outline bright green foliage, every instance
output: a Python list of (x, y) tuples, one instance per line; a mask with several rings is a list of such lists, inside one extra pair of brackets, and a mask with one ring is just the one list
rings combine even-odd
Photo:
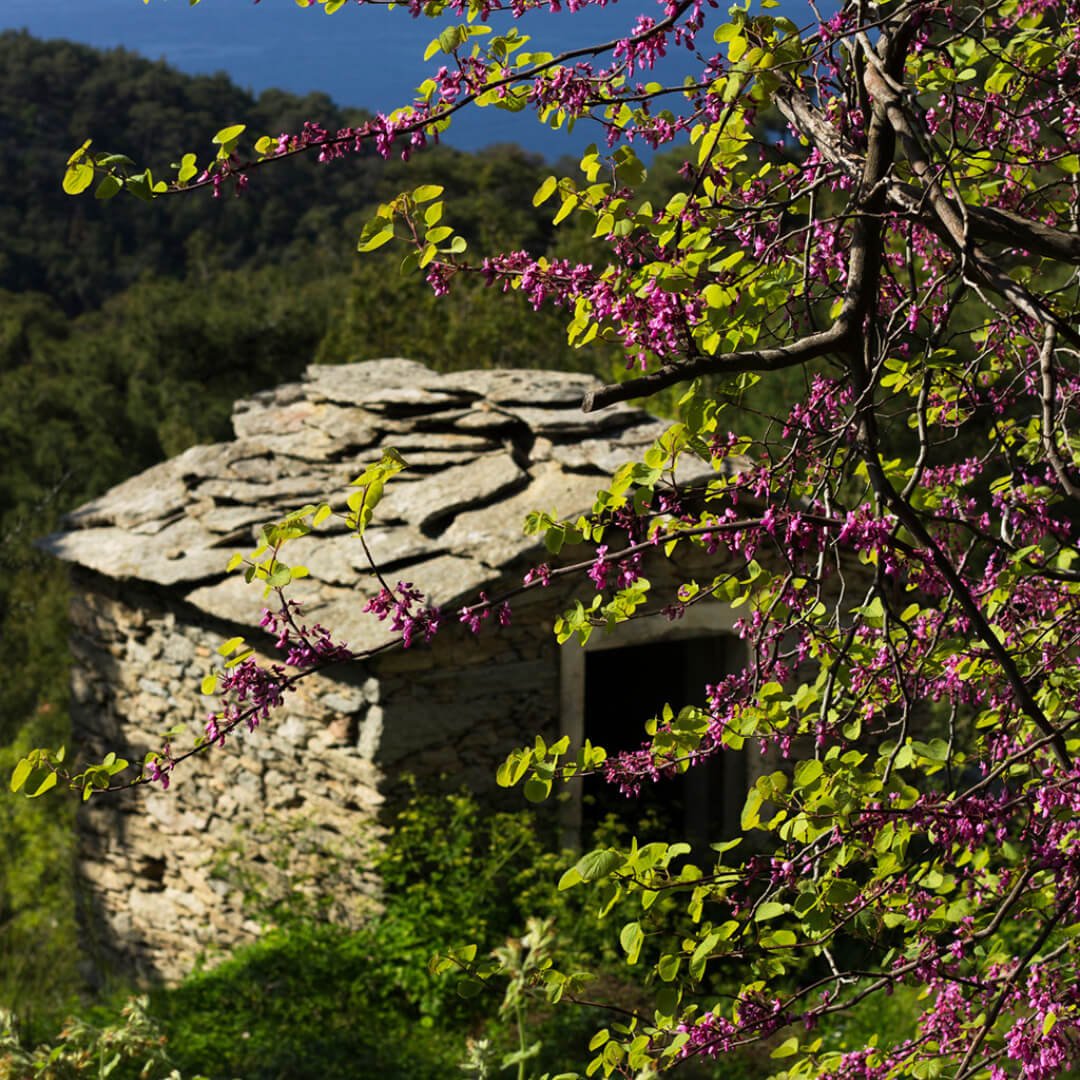
[[(527, 1076), (564, 1074), (568, 1064), (582, 1058), (597, 1025), (591, 1013), (547, 1008), (533, 993), (536, 977), (550, 971), (553, 947), (561, 964), (588, 965), (601, 981), (553, 982), (550, 992), (590, 997), (600, 986), (628, 1008), (637, 1004), (641, 993), (625, 979), (621, 959), (584, 888), (553, 893), (551, 885), (566, 857), (555, 854), (531, 813), (492, 813), (465, 794), (414, 796), (393, 820), (386, 847), (374, 865), (382, 879), (384, 911), (355, 933), (323, 923), (300, 893), (269, 903), (253, 886), (250, 913), (274, 926), (259, 942), (207, 970), (196, 969), (178, 988), (154, 993), (150, 1006), (137, 1006), (138, 1030), (169, 1038), (164, 1051), (182, 1074), (254, 1080), (307, 1075), (353, 1080), (359, 1062), (391, 1080), (443, 1080), (471, 1060), (498, 1075), (498, 1065), (522, 1050), (517, 1020), (521, 1015)], [(69, 1025), (64, 1054), (86, 1044), (119, 1046), (115, 1033), (131, 1026), (112, 1010), (83, 1008)], [(722, 1075), (728, 1080), (759, 1080), (768, 1055), (730, 1055), (719, 1072), (691, 1066), (683, 1072), (689, 1078)], [(848, 1041), (881, 1020), (857, 1016), (845, 1019)], [(5, 1047), (13, 1062), (32, 1060), (34, 1039)], [(617, 848), (626, 834), (608, 825), (597, 841)], [(462, 965), (484, 964), (485, 985), (462, 976)], [(112, 1075), (119, 1080), (135, 1075), (129, 1054)], [(8, 1064), (19, 1080), (36, 1076), (29, 1066)], [(625, 922), (634, 910), (623, 903), (608, 918)], [(608, 1038), (618, 1034), (618, 1020), (608, 1026)], [(541, 915), (544, 923), (529, 925), (529, 914)], [(41, 1054), (58, 1044), (51, 1033)]]
[[(8, 796), (0, 799), (0, 1008), (16, 1007), (35, 1016), (63, 1006), (79, 983), (72, 864), (74, 803), (48, 799), (29, 801)], [(0, 749), (0, 767), (10, 776), (16, 763), (33, 744), (62, 738), (63, 700), (60, 705), (38, 715), (26, 725), (15, 742)]]
[[(303, 1075), (353, 1080), (358, 1061), (389, 1080), (445, 1080), (471, 1059), (475, 1076), (482, 1062), (498, 1076), (500, 1063), (514, 1059), (507, 1076), (517, 1073), (522, 1050), (526, 1076), (560, 1075), (579, 1058), (596, 1024), (590, 1013), (551, 1009), (535, 991), (536, 978), (550, 971), (553, 946), (561, 961), (591, 968), (628, 1008), (639, 1000), (640, 991), (624, 978), (621, 957), (583, 889), (555, 894), (550, 886), (566, 856), (558, 855), (533, 813), (492, 812), (464, 793), (412, 796), (390, 823), (385, 849), (372, 864), (383, 884), (383, 912), (355, 933), (322, 923), (298, 894), (260, 910), (258, 889), (252, 894), (253, 912), (276, 926), (257, 943), (207, 971), (196, 970), (179, 988), (155, 994), (151, 1011), (169, 1037), (169, 1051), (182, 1069), (250, 1079)], [(589, 996), (599, 984), (582, 976), (555, 984), (547, 997)], [(729, 1063), (729, 1078), (756, 1080), (755, 1057)], [(608, 824), (601, 839), (621, 844), (626, 832)], [(483, 981), (463, 973), (469, 968), (483, 967)], [(712, 1075), (706, 1070), (690, 1069), (688, 1078)], [(618, 907), (612, 917), (625, 918), (630, 908)]]
[(365, 469), (350, 485), (359, 489), (348, 496), (347, 503), (350, 513), (346, 518), (347, 527), (362, 536), (373, 518), (374, 512), (383, 495), (386, 483), (396, 474), (407, 467), (407, 463), (397, 451), (392, 448), (388, 448), (383, 451), (380, 461)]
[[(502, 948), (524, 928), (527, 904), (544, 891), (555, 861), (528, 815), (487, 812), (465, 794), (413, 797), (396, 817), (375, 867), (383, 884), (383, 912), (355, 933), (312, 922), (308, 907), (278, 904), (268, 914), (281, 928), (222, 965), (193, 975), (177, 990), (158, 995), (154, 1004), (182, 1066), (203, 1070), (216, 1061), (215, 1074), (255, 1077), (294, 1075), (352, 1078), (360, 1060), (372, 1071), (391, 1078), (441, 1079), (456, 1072), (469, 1033), (483, 1030), (495, 1003), (492, 994), (462, 997), (456, 969), (433, 978), (428, 969), (433, 953), (449, 951), (464, 935), (485, 949)], [(488, 1033), (501, 1054), (512, 1051), (496, 1024)], [(555, 1053), (569, 1051), (556, 1026), (548, 1029)], [(565, 911), (567, 928), (583, 922), (580, 912)]]

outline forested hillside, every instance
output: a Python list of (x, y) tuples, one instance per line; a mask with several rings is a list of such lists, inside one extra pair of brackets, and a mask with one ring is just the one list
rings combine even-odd
[[(551, 217), (523, 211), (547, 170), (539, 159), (510, 146), (470, 156), (443, 147), (427, 152), (404, 180), (401, 165), (367, 157), (341, 168), (302, 161), (297, 169), (258, 179), (251, 196), (213, 201), (204, 194), (148, 206), (126, 198), (104, 204), (66, 196), (59, 185), (67, 157), (85, 138), (151, 161), (159, 176), (169, 172), (159, 148), (179, 145), (202, 151), (224, 122), (245, 123), (255, 133), (289, 130), (314, 117), (331, 129), (357, 119), (318, 94), (302, 99), (271, 90), (256, 98), (221, 77), (191, 77), (123, 51), (102, 52), (62, 41), (42, 42), (22, 33), (0, 34), (0, 510), (5, 572), (0, 578), (0, 632), (8, 665), (0, 727), (0, 772), (26, 743), (66, 737), (65, 571), (33, 549), (33, 539), (53, 529), (61, 513), (190, 444), (227, 438), (231, 402), (259, 388), (296, 377), (306, 364), (402, 353), (442, 367), (513, 365), (580, 367), (587, 362), (610, 374), (617, 354), (602, 347), (587, 355), (568, 349), (560, 316), (509, 303), (476, 279), (437, 306), (424, 283), (399, 277), (396, 255), (356, 260), (355, 241), (366, 212), (408, 183), (441, 183), (448, 189), (448, 217), (479, 251), (497, 241), (542, 253), (553, 248)], [(77, 985), (67, 808), (63, 800), (40, 805), (0, 800), (0, 1004), (48, 1002)], [(572, 232), (558, 240), (567, 253), (589, 242)]]
[[(339, 231), (348, 212), (374, 199), (382, 167), (372, 155), (344, 170), (326, 170), (306, 161), (289, 177), (268, 175), (260, 184), (259, 198), (207, 206), (204, 200), (179, 200), (167, 206), (119, 207), (66, 197), (57, 179), (71, 151), (88, 138), (152, 160), (163, 145), (201, 146), (226, 121), (242, 122), (261, 131), (293, 130), (313, 116), (332, 129), (361, 120), (361, 113), (341, 110), (322, 94), (300, 98), (272, 90), (256, 98), (221, 75), (196, 78), (123, 50), (103, 52), (69, 42), (37, 40), (24, 33), (0, 33), (0, 224), (0, 288), (45, 291), (70, 314), (92, 308), (146, 274), (178, 277), (195, 268), (201, 273), (271, 261), (277, 264), (327, 251), (328, 240)], [(169, 162), (154, 164), (164, 175)]]

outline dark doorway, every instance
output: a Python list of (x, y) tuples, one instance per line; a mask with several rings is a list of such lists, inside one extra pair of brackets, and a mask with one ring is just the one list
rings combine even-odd
[[(729, 634), (714, 635), (587, 652), (585, 670), (584, 735), (611, 753), (640, 748), (645, 739), (645, 721), (660, 714), (665, 702), (675, 710), (705, 703), (705, 684), (714, 684), (739, 667), (740, 641)], [(677, 777), (643, 785), (640, 798), (634, 801), (633, 818), (642, 825), (634, 831), (640, 840), (672, 839), (676, 831), (697, 848), (738, 834), (740, 816), (746, 793), (745, 752), (728, 752)], [(582, 833), (585, 844), (598, 824), (610, 812), (625, 818), (629, 800), (615, 788), (598, 778), (587, 778), (582, 789)]]

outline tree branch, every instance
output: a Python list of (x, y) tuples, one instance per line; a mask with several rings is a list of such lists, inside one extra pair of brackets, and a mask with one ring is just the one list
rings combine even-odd
[(1053, 362), (1056, 342), (1056, 331), (1052, 325), (1045, 325), (1044, 330), (1044, 339), (1040, 354), (1041, 397), (1042, 409), (1042, 442), (1044, 452), (1056, 477), (1064, 490), (1074, 499), (1080, 499), (1080, 488), (1074, 483), (1069, 475), (1065, 464), (1058, 450), (1056, 436), (1055, 400), (1057, 389), (1053, 366)]
[(902, 144), (905, 156), (913, 172), (925, 185), (925, 192), (945, 237), (968, 262), (982, 282), (1006, 299), (1018, 311), (1037, 322), (1048, 324), (1075, 344), (1080, 345), (1080, 334), (1056, 315), (1038, 298), (1003, 272), (977, 243), (969, 224), (969, 208), (950, 197), (943, 188), (936, 170), (931, 164), (903, 102), (903, 97), (883, 77), (873, 65), (867, 67), (865, 78), (876, 105), (880, 103)]
[(582, 410), (589, 413), (614, 403), (651, 395), (670, 386), (708, 374), (732, 374), (754, 371), (773, 371), (803, 364), (812, 359), (843, 349), (852, 335), (854, 322), (842, 310), (832, 325), (825, 331), (807, 336), (788, 345), (709, 356), (700, 355), (687, 362), (665, 365), (656, 371), (621, 383), (611, 384), (587, 392), (583, 399)]
[[(1080, 265), (1080, 235), (1050, 226), (1011, 210), (976, 204), (965, 204), (970, 236), (980, 243), (1001, 243), (1073, 265)], [(863, 168), (858, 151), (846, 144), (837, 130), (805, 93), (792, 85), (784, 85), (777, 91), (775, 102), (782, 115), (807, 138), (829, 163), (842, 169), (854, 179), (860, 175)], [(919, 210), (927, 192), (911, 184), (892, 179), (888, 182), (887, 197), (892, 207), (906, 214), (912, 214), (932, 229), (939, 223), (933, 216)]]
[[(873, 243), (881, 230), (880, 217), (872, 213), (884, 199), (883, 179), (892, 160), (885, 161), (884, 148), (893, 148), (898, 135), (912, 169), (925, 181), (931, 204), (953, 242), (963, 253), (979, 254), (970, 242), (962, 215), (945, 193), (926, 160), (920, 144), (901, 105), (902, 92), (894, 88), (895, 68), (907, 28), (903, 27), (894, 35), (884, 34), (878, 47), (886, 57), (884, 64), (876, 52), (863, 75), (874, 102), (862, 185), (872, 193), (863, 214), (856, 218), (848, 280), (854, 277), (860, 252), (869, 250), (868, 259), (877, 256), (876, 263), (868, 262), (863, 272), (874, 277), (863, 286), (876, 292), (876, 271), (880, 265), (879, 243)], [(861, 355), (851, 357), (850, 368), (858, 411), (858, 435), (862, 454), (875, 495), (917, 539), (928, 552), (972, 626), (1002, 670), (1021, 709), (1050, 740), (1055, 755), (1066, 770), (1072, 766), (1063, 735), (1049, 721), (1020, 672), (1012, 655), (997, 636), (951, 559), (930, 534), (918, 512), (896, 490), (881, 466), (871, 380)], [(867, 41), (863, 48), (868, 54), (874, 51)]]

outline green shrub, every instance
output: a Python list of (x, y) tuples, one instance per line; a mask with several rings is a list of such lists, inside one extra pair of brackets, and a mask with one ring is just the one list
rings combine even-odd
[[(384, 887), (382, 913), (356, 932), (313, 920), (310, 905), (299, 898), (294, 913), (278, 904), (268, 914), (280, 925), (212, 970), (196, 970), (180, 987), (156, 994), (153, 1007), (169, 1035), (171, 1052), (182, 1069), (198, 1069), (214, 1078), (337, 1077), (433, 1078), (456, 1074), (469, 1039), (485, 1038), (501, 1055), (514, 1047), (517, 1034), (497, 1018), (502, 986), (476, 997), (463, 997), (456, 974), (431, 975), (428, 964), (434, 954), (475, 942), (481, 955), (523, 934), (528, 914), (551, 918), (570, 955), (595, 954), (604, 935), (566, 893), (553, 896), (550, 886), (564, 867), (547, 831), (532, 813), (490, 813), (464, 793), (445, 796), (414, 795), (398, 816), (377, 865)], [(545, 1043), (544, 1059), (580, 1060), (597, 1017), (561, 1009), (555, 1023), (550, 1009), (529, 1007), (528, 1024)], [(540, 896), (548, 900), (546, 911), (533, 911)]]
[[(259, 940), (213, 968), (199, 967), (178, 987), (153, 994), (151, 1012), (169, 1039), (169, 1055), (183, 1074), (201, 1073), (213, 1080), (380, 1077), (384, 1080), (425, 1080), (470, 1074), (532, 1077), (576, 1070), (585, 1062), (589, 1037), (614, 1017), (582, 1004), (549, 1005), (520, 974), (540, 932), (560, 971), (571, 972), (587, 963), (597, 980), (581, 992), (631, 1011), (650, 1011), (653, 988), (642, 987), (612, 939), (611, 927), (639, 914), (616, 906), (603, 923), (584, 905), (583, 891), (551, 889), (574, 856), (554, 850), (554, 825), (531, 812), (491, 813), (466, 793), (441, 796), (415, 793), (398, 816), (376, 865), (384, 887), (381, 913), (355, 931), (318, 919), (318, 909), (304, 898), (252, 913), (278, 923)], [(688, 1079), (717, 1076), (754, 1080), (775, 1070), (766, 1046), (744, 1056), (729, 1055), (721, 1062), (688, 1062), (680, 1070)], [(898, 994), (896, 1016), (857, 1012), (844, 1020), (846, 1040), (854, 1046), (877, 1034), (881, 1042), (907, 1034), (909, 1003)], [(480, 987), (451, 965), (437, 975), (428, 970), (431, 957), (473, 942), (478, 960), (497, 952), (505, 970)], [(653, 905), (650, 932), (659, 940), (676, 933), (663, 898)], [(598, 846), (629, 841), (611, 820), (592, 839)], [(524, 1049), (528, 1056), (508, 1073), (500, 1067)]]
[(113, 1017), (99, 1026), (84, 1018), (70, 1017), (51, 1041), (31, 1047), (23, 1036), (14, 1014), (0, 1009), (0, 1080), (67, 1080), (82, 1077), (119, 1080), (138, 1077), (142, 1080), (181, 1080), (181, 1074), (174, 1069), (165, 1051), (166, 1040), (158, 1025), (149, 1015), (146, 998), (133, 998)]

